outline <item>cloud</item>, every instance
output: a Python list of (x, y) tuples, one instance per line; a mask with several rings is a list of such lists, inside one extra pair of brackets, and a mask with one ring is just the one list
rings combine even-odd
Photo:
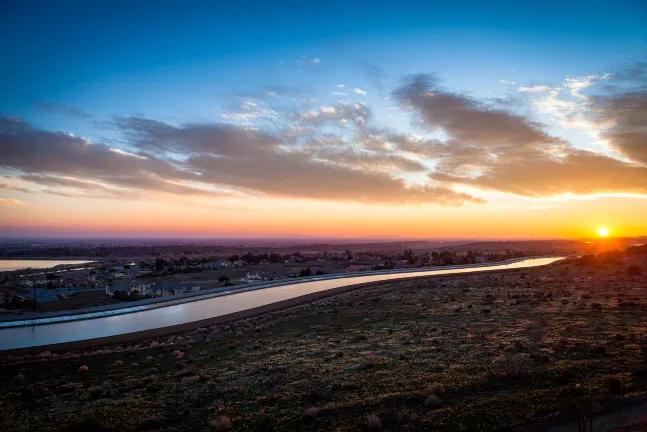
[(442, 182), (463, 184), (531, 197), (551, 196), (565, 194), (626, 193), (647, 194), (647, 167), (629, 164), (600, 154), (579, 150), (573, 150), (560, 159), (544, 157), (521, 159), (512, 162), (499, 164), (495, 163), (489, 164), (484, 174), (474, 177), (459, 176), (441, 173), (430, 174), (432, 178)]
[(14, 199), (6, 198), (0, 198), (0, 208), (8, 208), (21, 207), (26, 205), (26, 203), (25, 202)]
[(333, 107), (324, 106), (317, 110), (312, 110), (295, 114), (296, 118), (303, 123), (308, 123), (316, 125), (332, 122), (340, 122), (344, 124), (349, 121), (359, 127), (364, 127), (372, 119), (372, 112), (369, 106), (362, 103), (339, 102)]
[(0, 191), (16, 191), (24, 193), (28, 193), (32, 192), (30, 190), (26, 188), (20, 187), (11, 186), (5, 183), (0, 183)]
[(433, 129), (440, 129), (450, 135), (454, 141), (474, 145), (493, 146), (492, 150), (513, 146), (531, 146), (562, 143), (561, 139), (551, 136), (542, 130), (540, 124), (529, 120), (521, 116), (499, 109), (494, 109), (483, 103), (463, 95), (446, 91), (438, 86), (433, 76), (427, 75), (415, 75), (407, 78), (402, 86), (394, 91), (393, 96), (402, 102), (404, 106), (414, 109), (420, 114), (421, 123)]
[(325, 162), (314, 161), (310, 155), (297, 152), (274, 152), (253, 158), (235, 158), (227, 160), (214, 157), (203, 157), (191, 159), (188, 163), (200, 172), (204, 178), (215, 183), (225, 184), (254, 191), (259, 191), (272, 196), (340, 201), (348, 201), (383, 204), (436, 203), (447, 205), (461, 205), (467, 202), (484, 202), (479, 199), (441, 187), (423, 186), (408, 186), (403, 180), (395, 179), (383, 173), (363, 171)]
[(50, 180), (62, 177), (81, 179), (90, 179), (113, 187), (183, 194), (195, 194), (218, 195), (183, 183), (200, 180), (195, 174), (179, 168), (170, 162), (146, 155), (142, 158), (116, 152), (104, 144), (91, 144), (82, 138), (65, 133), (42, 130), (14, 118), (0, 117), (0, 167), (11, 169), (29, 175), (47, 176)]
[(643, 62), (637, 62), (614, 76), (606, 90), (587, 99), (593, 123), (601, 130), (600, 134), (609, 144), (616, 151), (635, 162), (647, 165), (647, 72), (638, 70), (640, 66), (647, 65)]
[(360, 95), (364, 96), (368, 93), (367, 92), (363, 90), (358, 88), (354, 88), (353, 91), (354, 92)]
[(533, 85), (535, 86), (526, 87), (522, 87), (518, 88), (519, 93), (520, 92), (533, 93), (541, 93), (548, 92), (552, 88), (546, 85)]
[[(350, 151), (346, 148), (334, 150), (328, 149), (327, 145), (341, 145), (346, 142), (340, 139), (318, 143), (314, 146), (296, 146), (285, 136), (271, 136), (265, 133), (215, 124), (192, 124), (176, 127), (141, 118), (120, 119), (119, 124), (126, 130), (131, 142), (148, 152), (155, 150), (189, 155), (181, 167), (197, 176), (201, 182), (246, 193), (280, 197), (389, 204), (422, 203), (436, 203), (448, 205), (460, 205), (467, 202), (483, 202), (480, 199), (442, 187), (428, 186), (409, 186), (402, 180), (393, 178), (385, 167), (407, 170), (421, 171), (425, 169), (419, 162), (394, 155), (389, 156)], [(300, 121), (314, 123), (351, 119), (358, 125), (369, 117), (368, 108), (360, 104), (339, 104), (335, 106), (325, 106), (317, 111), (301, 113), (297, 116)]]
[(345, 92), (331, 92), (332, 95), (346, 96), (348, 94)]
[(42, 110), (47, 111), (58, 114), (62, 114), (67, 115), (81, 119), (87, 120), (94, 116), (86, 111), (76, 108), (54, 103), (42, 101), (35, 104), (36, 107)]
[[(603, 154), (579, 150), (560, 138), (554, 137), (544, 131), (542, 125), (519, 115), (492, 108), (487, 104), (465, 96), (441, 89), (434, 77), (420, 75), (409, 78), (394, 94), (404, 105), (418, 111), (422, 125), (433, 130), (440, 129), (448, 135), (449, 139), (426, 144), (436, 159), (436, 170), (429, 175), (434, 180), (447, 185), (461, 184), (533, 197), (563, 194), (626, 193), (647, 194), (647, 167), (615, 159)], [(605, 100), (619, 124), (634, 128), (646, 124), (641, 103), (630, 95)], [(568, 92), (571, 98), (589, 100), (580, 92), (596, 80), (592, 76), (581, 80), (572, 79)], [(644, 147), (636, 146), (637, 137), (627, 136), (628, 142), (621, 148), (628, 153), (632, 150), (637, 160), (642, 154), (635, 153)], [(615, 141), (621, 145), (619, 135)]]
[(518, 84), (514, 81), (500, 80), (499, 80), (499, 83), (507, 85), (515, 85)]
[(343, 84), (335, 84), (332, 86), (339, 88), (343, 88), (346, 86)]

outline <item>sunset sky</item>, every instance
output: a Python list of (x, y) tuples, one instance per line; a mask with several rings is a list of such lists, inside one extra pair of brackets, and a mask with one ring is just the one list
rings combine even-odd
[(534, 2), (363, 2), (279, 2), (9, 1), (0, 7), (0, 236), (46, 235), (59, 236), (384, 236), (422, 238), (561, 238), (594, 236), (600, 226), (608, 226), (614, 236), (647, 235), (647, 5), (644, 1)]

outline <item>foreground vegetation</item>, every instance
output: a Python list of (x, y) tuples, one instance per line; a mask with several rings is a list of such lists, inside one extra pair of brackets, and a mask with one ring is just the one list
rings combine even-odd
[(461, 276), (400, 282), (363, 289), (288, 310), (172, 336), (83, 351), (1, 358), (0, 431), (91, 430), (193, 430), (197, 431), (318, 430), (499, 430), (565, 412), (587, 412), (591, 407), (647, 391), (647, 258), (643, 255), (610, 254), (604, 257), (569, 260), (546, 268), (503, 274)]

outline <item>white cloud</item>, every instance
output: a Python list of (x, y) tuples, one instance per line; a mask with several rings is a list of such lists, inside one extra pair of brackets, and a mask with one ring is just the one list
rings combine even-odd
[(588, 87), (590, 87), (596, 84), (601, 80), (610, 78), (612, 74), (606, 74), (602, 75), (596, 76), (595, 75), (580, 77), (573, 78), (567, 77), (563, 87), (569, 88), (569, 93), (573, 96), (577, 97), (581, 99), (586, 99), (586, 96), (582, 95), (580, 91)]
[(145, 160), (149, 158), (147, 157), (128, 152), (125, 151), (120, 149), (114, 148), (112, 148), (108, 149), (112, 152), (125, 156), (133, 157), (139, 159), (143, 159)]
[(340, 88), (344, 88), (346, 86), (343, 84), (335, 84), (332, 86)]
[(336, 111), (334, 107), (324, 106), (321, 107), (321, 112), (325, 114), (334, 114)]
[(612, 127), (612, 124), (592, 120), (593, 114), (588, 97), (579, 92), (584, 89), (598, 84), (601, 80), (610, 78), (610, 74), (595, 76), (567, 77), (561, 85), (556, 87), (541, 85), (530, 87), (523, 87), (518, 90), (534, 94), (532, 102), (537, 111), (553, 116), (561, 127), (573, 129), (578, 129), (595, 139), (594, 144), (610, 150), (608, 142), (602, 137), (605, 131)]
[(516, 82), (515, 81), (499, 80), (499, 83), (507, 85), (516, 85)]
[(14, 199), (6, 198), (0, 198), (0, 207), (6, 207), (4, 208), (15, 207), (21, 207), (26, 205), (26, 203), (25, 202)]
[(358, 88), (354, 88), (353, 90), (354, 92), (363, 96), (364, 96), (368, 93), (367, 92), (363, 90)]
[(348, 94), (345, 92), (331, 92), (332, 95), (346, 96)]
[(526, 87), (522, 87), (518, 88), (518, 91), (522, 92), (533, 93), (542, 93), (547, 92), (551, 90), (551, 87), (550, 87), (546, 85), (536, 85), (534, 86)]
[(314, 58), (313, 60), (312, 58), (312, 63), (315, 64), (319, 64), (321, 61), (321, 59), (319, 58)]

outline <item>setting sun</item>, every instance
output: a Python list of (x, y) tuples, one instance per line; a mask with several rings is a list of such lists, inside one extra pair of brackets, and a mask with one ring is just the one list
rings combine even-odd
[(597, 232), (600, 237), (606, 237), (610, 234), (610, 230), (606, 227), (600, 227)]

